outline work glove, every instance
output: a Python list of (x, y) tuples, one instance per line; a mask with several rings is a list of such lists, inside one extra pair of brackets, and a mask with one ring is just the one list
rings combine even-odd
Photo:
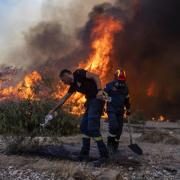
[(103, 97), (103, 93), (104, 91), (103, 90), (99, 90), (96, 96), (97, 99), (101, 99), (102, 101)]
[(99, 99), (109, 102), (111, 101), (111, 97), (109, 97), (107, 93), (103, 90), (99, 90), (96, 97), (98, 98), (96, 99)]
[(111, 102), (111, 97), (108, 95), (109, 94), (104, 91), (103, 94), (103, 100), (107, 102)]

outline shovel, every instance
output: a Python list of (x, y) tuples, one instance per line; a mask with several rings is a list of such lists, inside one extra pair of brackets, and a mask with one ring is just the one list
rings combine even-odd
[(130, 141), (130, 145), (127, 146), (135, 153), (139, 155), (142, 155), (143, 154), (143, 150), (136, 144), (133, 144), (132, 134), (130, 122), (130, 117), (129, 116), (127, 117), (128, 123), (129, 133)]

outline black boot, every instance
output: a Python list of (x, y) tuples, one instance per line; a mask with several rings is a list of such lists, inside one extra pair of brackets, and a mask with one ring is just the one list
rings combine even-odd
[(110, 154), (113, 155), (114, 154), (116, 150), (116, 146), (118, 146), (116, 144), (115, 137), (111, 137), (110, 135), (107, 139), (107, 147)]
[(101, 141), (96, 141), (97, 143), (98, 149), (100, 154), (100, 158), (98, 160), (94, 161), (94, 165), (95, 167), (99, 167), (104, 164), (109, 160), (109, 154), (106, 146), (104, 142), (102, 141), (104, 140), (99, 140)]
[(88, 161), (89, 159), (90, 144), (90, 138), (83, 138), (82, 141), (82, 147), (80, 153), (78, 157), (78, 161)]
[(119, 144), (119, 139), (115, 138), (115, 142), (114, 147), (115, 152), (119, 151), (118, 150)]

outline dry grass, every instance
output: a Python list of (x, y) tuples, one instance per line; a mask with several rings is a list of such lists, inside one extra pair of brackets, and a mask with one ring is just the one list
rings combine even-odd
[(165, 132), (157, 130), (152, 130), (154, 131), (144, 133), (144, 135), (143, 133), (139, 139), (140, 141), (152, 143), (162, 143), (174, 145), (180, 144), (180, 139), (172, 135), (167, 132)]

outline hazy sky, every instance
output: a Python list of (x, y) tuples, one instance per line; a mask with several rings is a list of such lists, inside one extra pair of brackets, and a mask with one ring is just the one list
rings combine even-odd
[[(28, 28), (39, 20), (41, 16), (41, 6), (44, 0), (0, 0), (0, 17), (1, 21), (0, 28), (0, 54), (5, 56), (9, 50), (21, 44), (22, 42), (23, 31), (26, 31), (27, 29)], [(4, 57), (0, 57), (0, 64), (1, 62)]]

